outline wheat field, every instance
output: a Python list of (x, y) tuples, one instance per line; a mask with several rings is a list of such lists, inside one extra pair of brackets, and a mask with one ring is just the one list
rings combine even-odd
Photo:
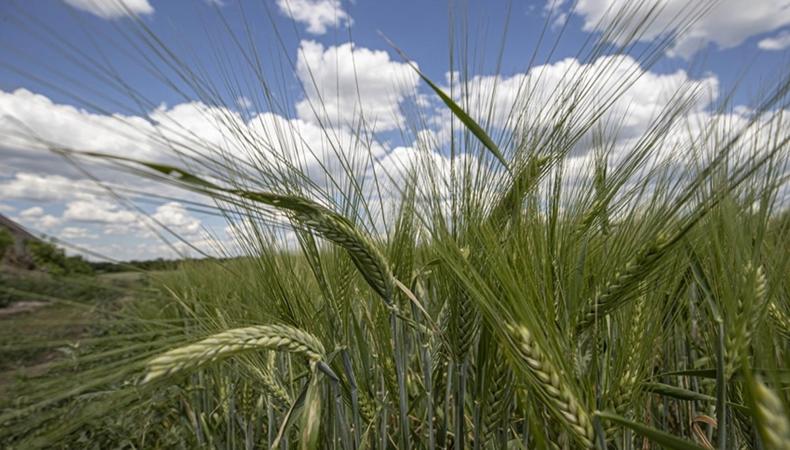
[[(540, 78), (527, 78), (505, 112), (473, 86), (481, 80), (462, 70), (448, 83), (430, 79), (396, 42), (388, 43), (420, 80), (423, 92), (442, 108), (446, 137), (417, 138), (428, 117), (415, 97), (398, 131), (416, 143), (409, 154), (384, 170), (379, 163), (381, 144), (362, 110), (341, 126), (324, 125), (316, 142), (289, 123), (271, 122), (251, 128), (229, 113), (220, 92), (244, 89), (251, 79), (268, 105), (278, 105), (278, 77), (257, 69), (254, 47), (237, 28), (238, 39), (215, 50), (249, 54), (249, 66), (211, 81), (140, 21), (132, 22), (128, 38), (159, 74), (215, 108), (206, 112), (235, 154), (173, 123), (172, 135), (148, 135), (172, 150), (172, 160), (158, 161), (76, 147), (30, 135), (26, 141), (89, 171), (96, 166), (138, 179), (141, 186), (162, 186), (225, 221), (233, 231), (234, 242), (213, 242), (214, 252), (156, 276), (151, 286), (128, 293), (135, 298), (107, 314), (102, 334), (85, 342), (73, 360), (58, 364), (45, 376), (25, 381), (0, 412), (0, 441), (5, 448), (67, 448), (534, 449), (790, 449), (790, 216), (787, 207), (790, 124), (787, 117), (790, 79), (785, 72), (756, 99), (747, 120), (730, 120), (727, 98), (702, 120), (693, 105), (706, 92), (689, 82), (679, 85), (642, 135), (622, 143), (619, 131), (629, 116), (608, 113), (640, 75), (629, 61), (616, 55), (635, 50), (642, 67), (657, 63), (669, 41), (638, 42), (641, 28), (657, 11), (626, 5), (616, 22), (600, 30), (602, 39), (580, 47), (584, 60), (597, 63), (568, 70), (554, 93), (540, 91)], [(474, 68), (474, 54), (450, 35), (451, 65)], [(681, 32), (706, 11), (692, 4), (666, 28)], [(119, 91), (134, 97), (120, 75), (106, 74)], [(590, 148), (589, 158), (577, 159), (580, 147)], [(320, 115), (330, 102), (310, 105)], [(132, 195), (112, 192), (120, 202)]]

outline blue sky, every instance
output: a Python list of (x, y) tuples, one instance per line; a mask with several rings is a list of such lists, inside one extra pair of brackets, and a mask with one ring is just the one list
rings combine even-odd
[[(80, 173), (58, 159), (19, 141), (19, 126), (76, 148), (99, 150), (110, 148), (124, 155), (157, 157), (156, 147), (138, 149), (128, 131), (115, 131), (111, 114), (121, 114), (126, 122), (177, 120), (202, 132), (205, 125), (195, 118), (193, 102), (205, 101), (180, 83), (170, 86), (145, 71), (143, 59), (129, 57), (142, 42), (133, 21), (137, 19), (220, 89), (225, 105), (246, 119), (268, 111), (249, 65), (235, 48), (227, 28), (244, 37), (246, 21), (267, 74), (281, 92), (285, 110), (271, 111), (288, 119), (300, 119), (300, 128), (314, 125), (305, 102), (322, 92), (337, 94), (336, 123), (341, 123), (357, 103), (343, 98), (344, 88), (333, 86), (333, 80), (344, 80), (342, 72), (352, 54), (357, 67), (370, 67), (369, 76), (361, 78), (363, 93), (361, 108), (379, 118), (377, 133), (385, 144), (378, 150), (383, 161), (414, 143), (398, 141), (399, 106), (415, 93), (431, 102), (429, 94), (380, 35), (390, 37), (432, 79), (444, 82), (448, 69), (450, 25), (447, 1), (415, 0), (223, 0), (123, 0), (126, 7), (118, 7), (115, 0), (43, 0), (0, 3), (0, 157), (0, 211), (33, 230), (121, 259), (172, 256), (172, 252), (137, 221), (134, 211), (101, 194)], [(663, 58), (651, 67), (641, 67), (646, 79), (628, 99), (627, 110), (660, 107), (656, 99), (637, 104), (667, 83), (698, 83), (711, 88), (719, 99), (736, 87), (734, 105), (749, 105), (787, 68), (790, 43), (790, 0), (752, 0), (747, 11), (740, 0), (721, 0), (682, 37), (675, 40)], [(622, 4), (623, 0), (580, 0), (572, 10), (570, 1), (472, 0), (458, 3), (456, 23), (465, 18), (474, 74), (507, 80), (525, 72), (545, 23), (551, 21), (533, 64), (557, 67), (575, 61), (581, 46), (608, 8)], [(221, 240), (229, 236), (222, 220), (199, 215), (178, 202), (140, 203), (143, 210), (193, 241), (205, 241), (205, 230), (212, 230)], [(113, 89), (95, 76), (96, 64), (111, 70), (146, 101), (139, 105), (122, 89)], [(633, 51), (650, 48), (660, 36), (661, 19)], [(494, 71), (506, 18), (509, 23), (501, 70)], [(679, 0), (666, 1), (667, 17), (692, 3)], [(305, 86), (307, 69), (318, 77), (317, 86)], [(240, 83), (238, 89), (223, 89), (229, 76)], [(138, 188), (131, 179), (112, 179), (122, 186)], [(700, 110), (712, 110), (717, 104), (712, 99), (699, 105)], [(562, 36), (552, 54), (547, 53), (562, 29)], [(136, 129), (145, 134), (146, 124), (140, 122)], [(353, 53), (345, 45), (350, 40), (355, 44)], [(456, 38), (465, 32), (455, 28)]]

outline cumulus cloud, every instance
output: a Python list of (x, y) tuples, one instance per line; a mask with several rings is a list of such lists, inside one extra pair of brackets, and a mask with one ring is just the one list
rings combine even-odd
[[(713, 74), (696, 80), (683, 70), (665, 74), (654, 73), (643, 69), (635, 59), (626, 55), (603, 56), (585, 65), (574, 58), (567, 58), (553, 63), (533, 67), (528, 73), (519, 73), (508, 76), (475, 76), (466, 82), (464, 99), (458, 99), (467, 106), (473, 116), (480, 122), (493, 129), (519, 130), (551, 127), (557, 119), (556, 114), (567, 110), (571, 104), (575, 105), (572, 123), (583, 127), (606, 107), (606, 112), (598, 121), (617, 123), (621, 139), (632, 138), (641, 135), (668, 105), (681, 99), (686, 100), (688, 110), (692, 112), (702, 110), (710, 106), (719, 94), (719, 81)], [(447, 113), (435, 117), (434, 123), (440, 126), (439, 136), (447, 136), (450, 121)], [(579, 97), (578, 92), (585, 92), (584, 97)], [(617, 100), (609, 104), (616, 94)]]
[[(751, 0), (747, 5), (741, 0), (721, 0), (709, 3), (711, 6), (702, 17), (694, 22), (674, 43), (670, 51), (670, 55), (688, 58), (709, 44), (714, 44), (721, 49), (736, 47), (752, 36), (773, 31), (790, 24), (790, 7), (786, 0)], [(700, 9), (689, 9), (696, 4), (683, 0), (651, 0), (640, 4), (642, 14), (656, 4), (660, 5), (660, 13), (642, 29), (641, 40), (650, 41), (667, 32), (667, 26), (676, 25), (679, 17), (693, 17), (693, 12)], [(634, 11), (634, 3), (629, 0), (579, 0), (573, 12), (584, 19), (584, 31), (593, 31), (599, 26), (605, 26), (619, 17), (624, 7)], [(623, 22), (632, 28), (637, 20)], [(625, 36), (629, 33), (623, 33), (618, 36)], [(704, 5), (700, 2), (697, 7)]]
[(349, 26), (354, 22), (348, 14), (343, 8), (340, 0), (277, 0), (277, 5), (280, 12), (286, 16), (294, 20), (307, 26), (307, 32), (316, 35), (324, 35), (329, 27)]
[(79, 227), (64, 227), (58, 235), (59, 238), (68, 240), (87, 239), (95, 239), (98, 237), (85, 228)]
[(101, 199), (96, 198), (89, 200), (76, 200), (67, 203), (66, 208), (63, 214), (63, 219), (80, 222), (127, 225), (134, 224), (139, 221), (137, 214), (121, 208), (115, 203)]
[(782, 50), (790, 47), (790, 31), (785, 30), (774, 36), (763, 39), (758, 42), (758, 47), (763, 50), (776, 51)]
[(0, 91), (0, 148), (18, 149), (42, 148), (46, 146), (37, 141), (52, 142), (62, 147), (69, 147), (81, 150), (101, 152), (110, 152), (143, 159), (147, 159), (161, 152), (150, 138), (155, 135), (153, 126), (147, 119), (137, 116), (109, 115), (96, 114), (68, 105), (55, 103), (45, 96), (21, 88), (11, 92)]
[(313, 122), (323, 121), (335, 126), (346, 126), (356, 123), (362, 113), (368, 126), (380, 131), (395, 129), (405, 122), (399, 108), (400, 103), (409, 96), (415, 94), (419, 81), (418, 75), (408, 64), (392, 61), (387, 52), (358, 47), (350, 43), (325, 48), (322, 44), (312, 41), (302, 41), (298, 52), (297, 75), (305, 90), (306, 98), (295, 105), (297, 113), (301, 119)]
[(194, 237), (200, 234), (201, 230), (201, 221), (193, 216), (191, 216), (184, 206), (184, 205), (178, 202), (168, 202), (158, 207), (152, 215), (154, 219), (178, 235), (185, 238)]
[[(329, 47), (308, 40), (301, 43), (296, 73), (305, 87), (306, 97), (296, 105), (297, 117), (291, 118), (268, 112), (248, 117), (230, 109), (193, 102), (159, 107), (142, 116), (108, 116), (53, 102), (46, 97), (22, 89), (9, 93), (0, 91), (0, 148), (15, 149), (20, 156), (31, 143), (24, 135), (28, 131), (60, 145), (167, 163), (174, 155), (173, 149), (215, 152), (240, 163), (278, 166), (282, 160), (304, 171), (320, 186), (327, 186), (326, 171), (340, 171), (339, 156), (354, 163), (351, 170), (366, 182), (375, 172), (385, 197), (404, 187), (406, 174), (414, 167), (426, 167), (440, 178), (450, 170), (447, 158), (440, 153), (448, 138), (446, 108), (434, 116), (435, 127), (417, 132), (414, 141), (385, 144), (364, 141), (347, 126), (363, 113), (369, 125), (379, 131), (396, 129), (406, 123), (399, 105), (415, 94), (420, 81), (416, 73), (405, 64), (390, 60), (388, 53), (355, 47), (351, 44)], [(551, 109), (563, 104), (564, 94), (578, 91), (579, 82), (586, 84), (589, 95), (582, 116), (598, 110), (625, 79), (635, 79), (633, 84), (610, 109), (604, 120), (622, 121), (623, 149), (638, 139), (679, 89), (697, 93), (690, 101), (690, 113), (704, 114), (718, 96), (718, 80), (711, 75), (693, 79), (686, 71), (659, 74), (643, 70), (637, 61), (627, 56), (606, 56), (586, 64), (571, 58), (533, 68), (529, 72), (503, 76), (473, 76), (464, 90), (472, 113), (489, 129), (518, 130), (518, 126), (535, 128), (552, 124)], [(151, 240), (137, 214), (97, 195), (94, 183), (62, 175), (38, 175), (26, 170), (0, 180), (0, 200), (17, 199), (61, 202), (64, 206), (62, 217), (55, 217), (63, 235), (78, 239), (92, 234), (118, 236), (136, 236)], [(203, 236), (203, 223), (181, 203), (171, 202), (156, 207), (151, 216), (178, 234), (202, 245), (209, 243)], [(162, 254), (164, 246), (126, 244), (126, 255), (146, 251)], [(589, 154), (574, 155), (569, 164), (581, 171), (589, 167)], [(525, 112), (523, 121), (516, 123), (510, 112), (513, 106)], [(47, 215), (43, 210), (27, 212), (28, 220), (40, 220)], [(495, 112), (491, 121), (482, 121), (491, 101)], [(316, 118), (310, 104), (320, 108)], [(383, 199), (382, 207), (394, 206)]]
[(61, 223), (62, 220), (50, 214), (45, 213), (44, 209), (37, 206), (22, 210), (16, 219), (28, 227), (39, 230), (49, 230), (57, 226)]
[(60, 201), (82, 197), (94, 187), (93, 182), (86, 180), (76, 180), (58, 175), (42, 175), (24, 172), (18, 172), (11, 178), (0, 181), (0, 198), (7, 199), (18, 199), (40, 201)]
[[(262, 113), (245, 120), (239, 113), (228, 108), (205, 105), (200, 102), (181, 103), (170, 107), (163, 105), (142, 116), (104, 115), (53, 102), (47, 97), (22, 89), (12, 92), (0, 92), (0, 146), (5, 174), (0, 171), (0, 198), (11, 199), (55, 200), (73, 199), (79, 193), (97, 193), (102, 189), (88, 180), (79, 180), (80, 174), (57, 156), (44, 151), (50, 142), (60, 147), (104, 153), (141, 160), (181, 165), (177, 152), (194, 155), (198, 159), (209, 154), (225, 158), (242, 170), (253, 164), (282, 168), (291, 165), (315, 177), (316, 181), (325, 181), (325, 170), (342, 171), (339, 161), (362, 161), (361, 156), (377, 158), (386, 150), (379, 143), (362, 141), (347, 127), (328, 129), (314, 121), (291, 119), (272, 113)], [(113, 179), (113, 187), (141, 188), (135, 177), (108, 171), (107, 167), (91, 166), (91, 170), (102, 180)], [(156, 193), (165, 194), (159, 186)], [(177, 195), (171, 189), (165, 192)]]
[(151, 14), (155, 11), (148, 0), (62, 0), (67, 4), (73, 7), (93, 14), (104, 19), (116, 19), (131, 15), (144, 15)]

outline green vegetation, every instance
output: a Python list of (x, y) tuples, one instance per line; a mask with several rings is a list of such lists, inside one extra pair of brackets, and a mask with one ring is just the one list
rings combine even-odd
[(176, 270), (182, 261), (172, 260), (166, 260), (161, 257), (156, 259), (139, 261), (135, 260), (120, 263), (100, 261), (93, 261), (89, 262), (91, 268), (97, 273), (110, 273), (129, 272), (130, 270), (145, 271), (163, 271)]
[(127, 277), (127, 279), (62, 276), (54, 277), (47, 273), (32, 271), (0, 271), (0, 300), (13, 306), (0, 309), (0, 409), (8, 407), (15, 391), (31, 383), (35, 385), (41, 377), (62, 376), (75, 372), (77, 357), (84, 351), (93, 347), (116, 327), (111, 319), (120, 306), (118, 301), (145, 287), (145, 280), (138, 277)]
[(28, 300), (67, 299), (77, 301), (95, 301), (105, 299), (113, 293), (110, 289), (102, 284), (97, 284), (97, 280), (93, 277), (72, 275), (67, 277), (62, 275), (56, 276), (35, 271), (9, 271), (0, 273), (0, 305), (6, 305), (17, 300)]
[(6, 252), (13, 244), (13, 238), (11, 234), (7, 230), (0, 228), (0, 261), (5, 256)]
[(25, 242), (37, 268), (48, 272), (54, 275), (89, 275), (93, 273), (91, 265), (80, 256), (66, 256), (64, 250), (51, 243), (37, 240), (33, 240)]
[[(546, 123), (521, 123), (505, 131), (471, 110), (493, 110), (493, 99), (480, 108), (462, 94), (457, 99), (432, 83), (454, 127), (446, 164), (437, 161), (440, 150), (427, 144), (402, 171), (376, 172), (371, 162), (375, 151), (361, 117), (352, 143), (326, 150), (342, 167), (325, 167), (318, 182), (281, 141), (276, 146), (224, 116), (217, 123), (224, 136), (250, 144), (256, 157), (250, 165), (209, 144), (188, 153), (183, 167), (57, 147), (54, 151), (115, 165), (118, 169), (199, 194), (235, 227), (239, 257), (186, 262), (179, 270), (157, 274), (153, 290), (142, 291), (107, 317), (105, 336), (87, 342), (72, 362), (47, 378), (22, 386), (0, 416), (0, 441), (9, 447), (268, 448), (637, 449), (656, 444), (668, 449), (788, 448), (790, 332), (790, 231), (780, 193), (787, 189), (789, 78), (781, 79), (743, 124), (714, 113), (700, 126), (689, 118), (694, 89), (683, 85), (644, 136), (617, 147), (618, 128), (600, 115), (629, 85), (629, 72), (613, 57), (606, 71), (576, 74), (571, 89), (552, 102), (536, 105), (528, 85), (511, 114), (514, 119), (535, 111)], [(595, 158), (574, 169), (573, 153), (590, 134)], [(173, 68), (189, 71), (161, 42), (145, 41)], [(602, 45), (589, 50), (591, 61), (613, 50)], [(666, 47), (646, 45), (645, 64)], [(43, 251), (47, 262), (60, 257)]]

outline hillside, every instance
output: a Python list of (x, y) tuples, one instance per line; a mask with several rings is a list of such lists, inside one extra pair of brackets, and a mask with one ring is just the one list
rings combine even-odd
[(0, 263), (5, 266), (10, 266), (27, 269), (33, 269), (35, 265), (33, 257), (30, 251), (28, 243), (32, 241), (40, 242), (41, 240), (26, 230), (20, 225), (12, 220), (1, 214), (0, 215)]

